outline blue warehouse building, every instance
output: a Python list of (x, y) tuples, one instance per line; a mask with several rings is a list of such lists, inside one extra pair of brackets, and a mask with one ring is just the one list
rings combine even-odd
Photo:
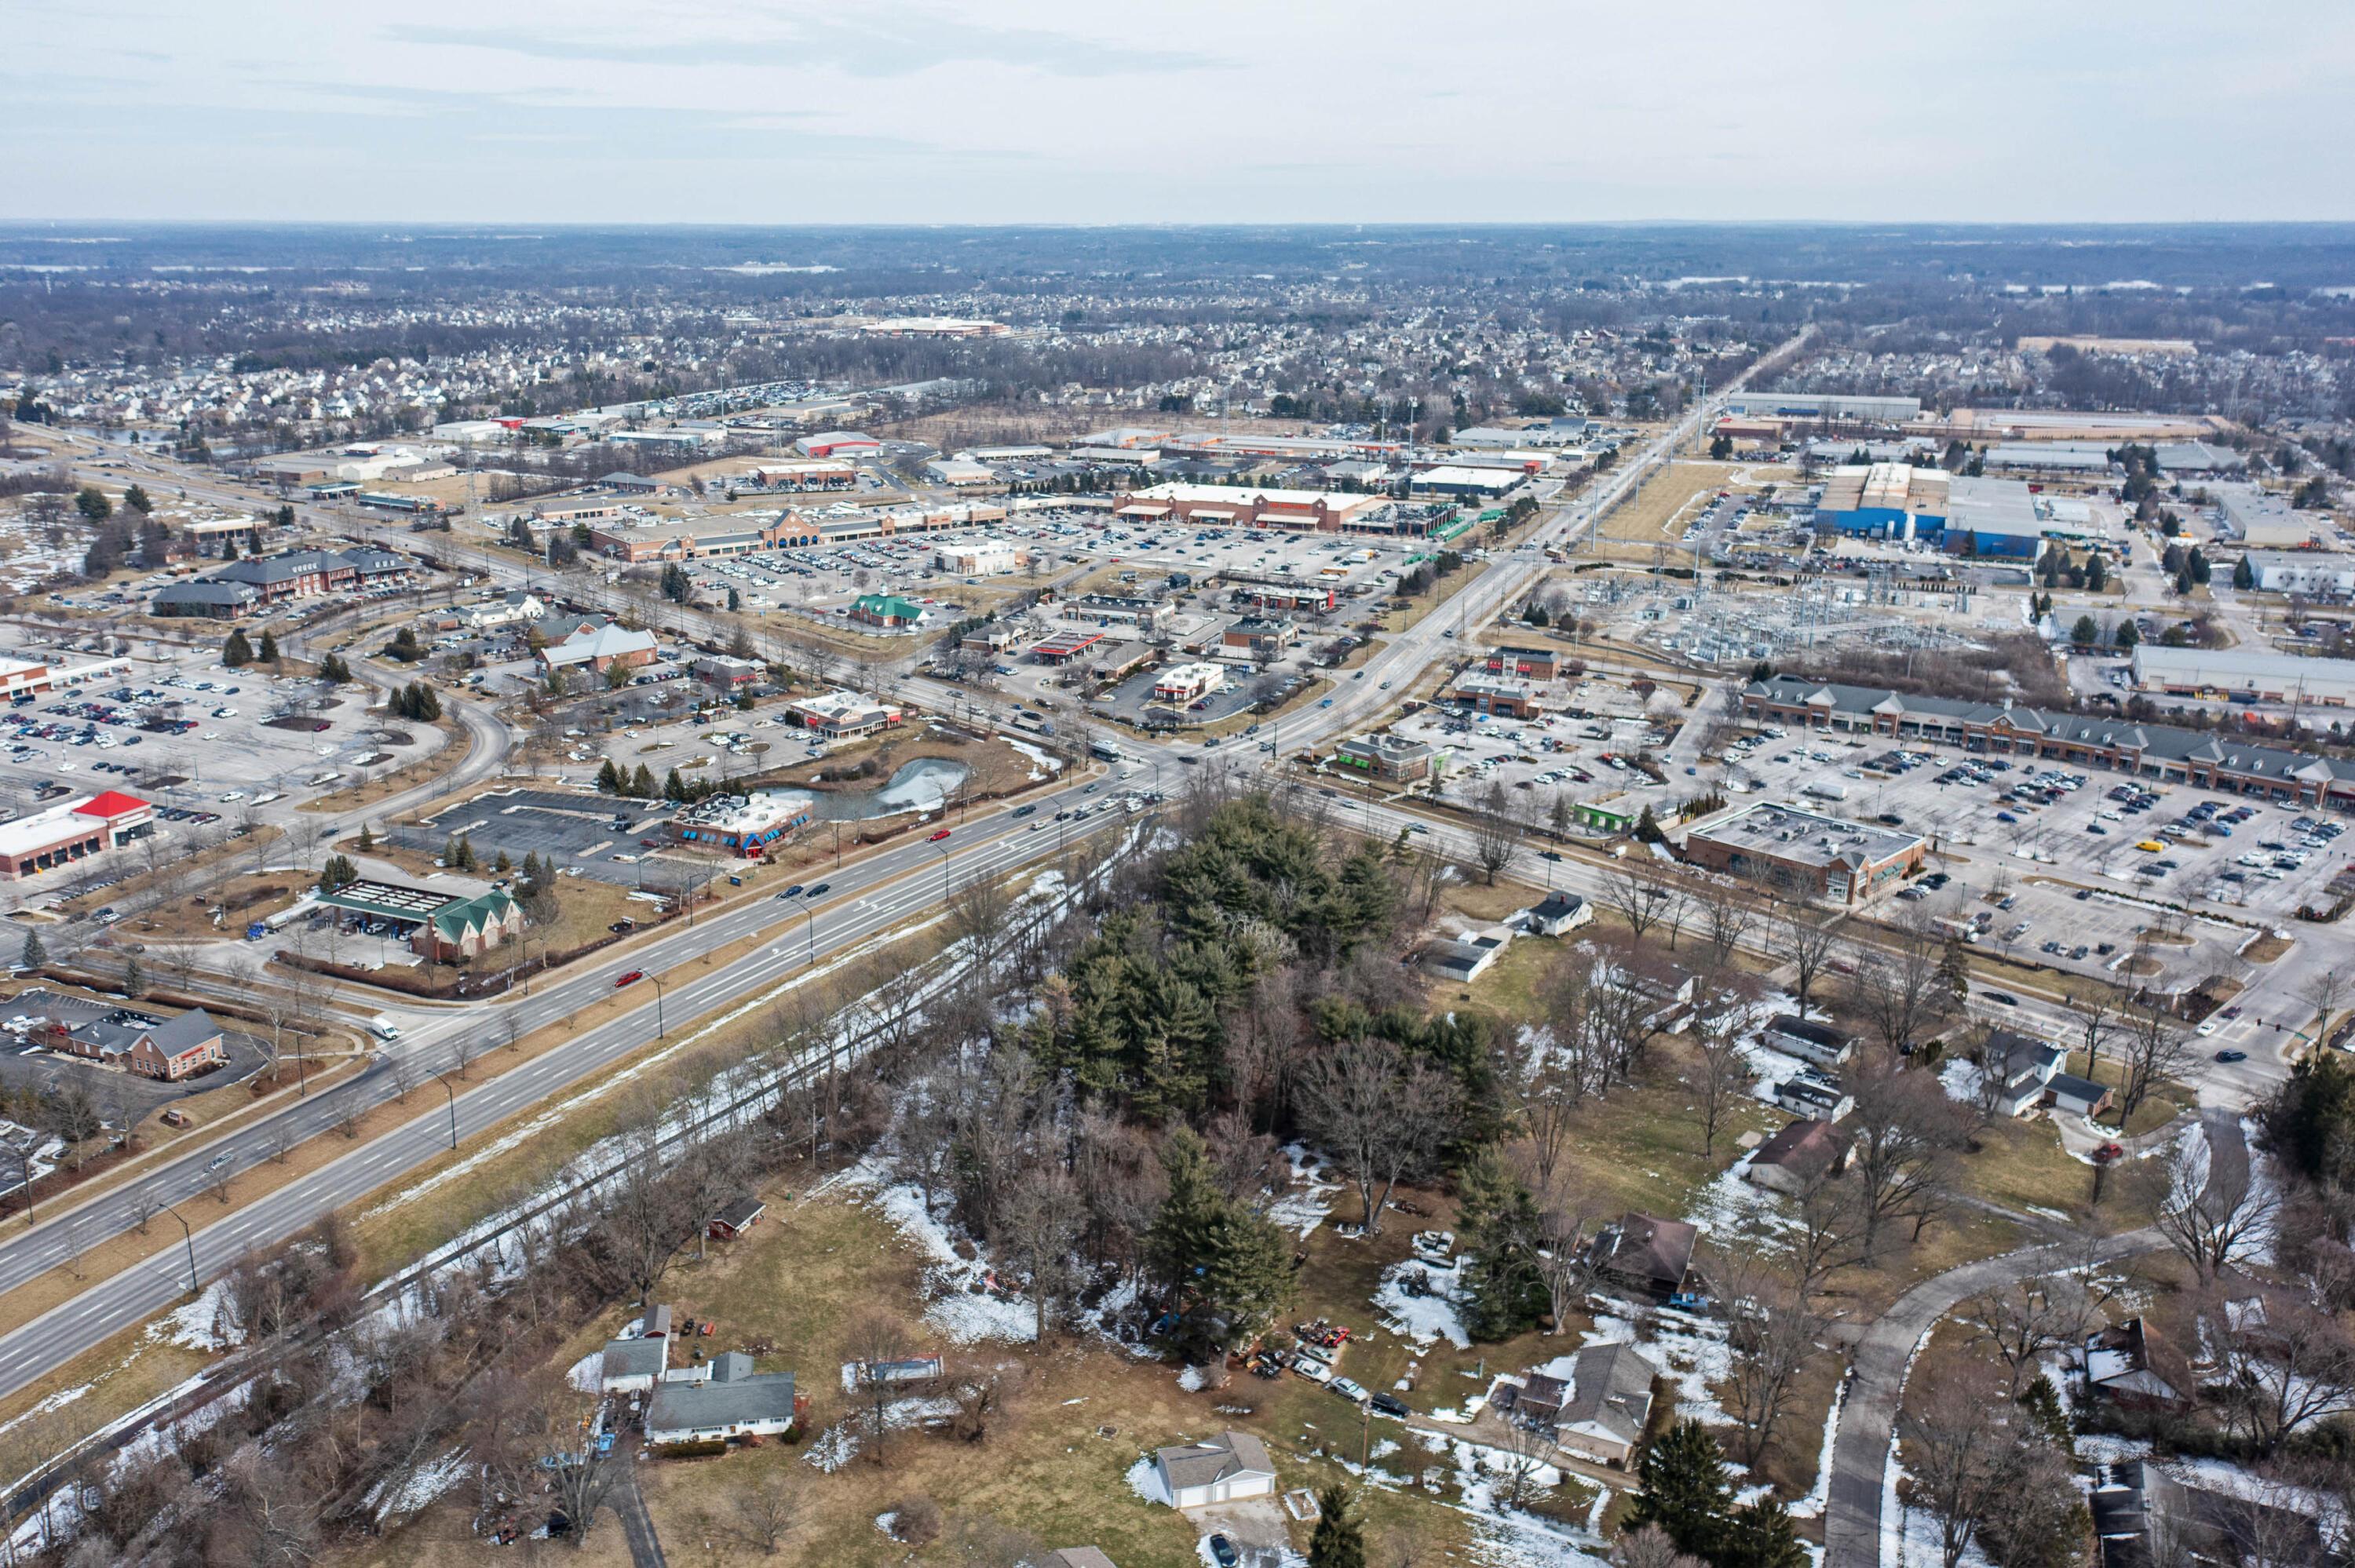
[(2032, 561), (2042, 554), (2045, 524), (2035, 496), (2023, 482), (1949, 475), (1936, 469), (1886, 462), (1838, 467), (1828, 477), (1814, 517), (1817, 532), (1900, 543), (1915, 541), (1947, 553)]

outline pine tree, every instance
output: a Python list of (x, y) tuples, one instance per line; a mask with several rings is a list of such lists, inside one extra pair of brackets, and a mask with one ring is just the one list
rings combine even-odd
[(272, 631), (265, 627), (258, 650), (258, 657), (264, 662), (274, 664), (280, 662), (280, 651)]
[(626, 785), (612, 759), (609, 756), (602, 762), (594, 780), (594, 788), (602, 793), (617, 794), (624, 792)]
[(1651, 806), (1647, 803), (1643, 808), (1634, 832), (1638, 841), (1646, 843), (1657, 843), (1664, 842), (1665, 836), (1655, 817)]
[(1770, 1497), (1735, 1510), (1724, 1524), (1721, 1543), (1711, 1559), (1715, 1568), (1799, 1568), (1812, 1561), (1800, 1543), (1784, 1503)]
[(1364, 1568), (1367, 1560), (1362, 1520), (1357, 1510), (1357, 1497), (1346, 1484), (1336, 1483), (1318, 1491), (1319, 1518), (1308, 1551), (1309, 1568)]
[(1510, 1338), (1533, 1327), (1550, 1308), (1550, 1298), (1536, 1266), (1533, 1249), (1539, 1228), (1535, 1202), (1527, 1189), (1508, 1172), (1493, 1147), (1480, 1150), (1465, 1166), (1459, 1185), (1458, 1228), (1474, 1260), (1465, 1274), (1462, 1294), (1465, 1324), (1476, 1340), (1497, 1340)]
[(374, 846), (374, 840), (369, 825), (364, 821), (357, 839), (357, 848), (363, 853), (369, 852)]
[(1712, 1560), (1725, 1537), (1732, 1495), (1723, 1456), (1716, 1439), (1697, 1420), (1680, 1420), (1645, 1449), (1637, 1469), (1642, 1488), (1622, 1525), (1628, 1533), (1657, 1524), (1679, 1551)]
[(632, 778), (629, 792), (634, 797), (649, 800), (655, 798), (658, 793), (658, 788), (649, 768), (642, 762), (636, 768)]
[(2071, 632), (2071, 641), (2079, 647), (2092, 647), (2100, 641), (2099, 627), (2090, 614), (2082, 614), (2075, 622)]
[(1180, 1121), (1161, 1151), (1169, 1192), (1145, 1241), (1148, 1266), (1163, 1286), (1170, 1305), (1184, 1313), (1178, 1337), (1192, 1353), (1220, 1354), (1259, 1335), (1291, 1297), (1295, 1286), (1295, 1269), (1285, 1233), (1247, 1206), (1230, 1201), (1220, 1187), (1201, 1139)]
[(224, 666), (230, 669), (239, 668), (251, 662), (254, 657), (253, 650), (241, 630), (233, 630), (224, 643), (221, 658)]
[(458, 867), (463, 870), (474, 870), (476, 864), (476, 859), (469, 837), (462, 835), (457, 839)]
[(683, 802), (687, 797), (687, 788), (677, 768), (668, 771), (663, 786), (663, 795), (666, 800), (674, 802)]
[(47, 963), (47, 952), (37, 929), (27, 929), (19, 959), (19, 967), (28, 970), (37, 970)]
[(447, 839), (440, 858), (442, 864), (446, 867), (455, 867), (458, 863), (458, 839), (453, 835)]
[(2243, 590), (2252, 589), (2256, 586), (2256, 577), (2251, 560), (2244, 555), (2235, 564), (2232, 579), (2233, 588)]
[(506, 874), (513, 870), (512, 863), (506, 852), (502, 849), (497, 853), (493, 868), (499, 874)]
[(2119, 622), (2114, 635), (2114, 641), (2116, 646), (2123, 650), (2131, 650), (2138, 644), (2140, 638), (2138, 627), (2131, 618)]
[(144, 996), (148, 989), (144, 969), (137, 958), (133, 956), (126, 959), (124, 969), (123, 991), (126, 997), (135, 1000)]
[(2102, 556), (2096, 553), (2089, 557), (2085, 569), (2085, 587), (2088, 591), (2101, 592), (2105, 590), (2107, 584), (2106, 567)]

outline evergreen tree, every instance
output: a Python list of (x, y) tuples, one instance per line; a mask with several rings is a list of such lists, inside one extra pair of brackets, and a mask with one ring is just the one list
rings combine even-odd
[(2195, 583), (2205, 586), (2211, 581), (2212, 574), (2212, 565), (2198, 546), (2194, 545), (2187, 559), (2187, 568)]
[(1458, 1228), (1474, 1260), (1465, 1271), (1461, 1293), (1464, 1322), (1475, 1340), (1499, 1341), (1533, 1328), (1550, 1308), (1550, 1298), (1536, 1265), (1534, 1250), (1539, 1233), (1537, 1208), (1528, 1189), (1509, 1174), (1493, 1148), (1484, 1148), (1466, 1164), (1459, 1182)]
[(1308, 1551), (1309, 1568), (1365, 1568), (1367, 1559), (1362, 1520), (1358, 1510), (1356, 1495), (1346, 1484), (1335, 1483), (1318, 1491), (1319, 1518)]
[(2018, 1397), (2018, 1403), (2031, 1421), (2055, 1446), (2073, 1459), (2075, 1456), (2073, 1429), (2065, 1407), (2049, 1374), (2041, 1373)]
[[(323, 868), (318, 880), (318, 888), (323, 893), (330, 893), (358, 880), (357, 869), (349, 858), (341, 854), (336, 854), (330, 857)], [(361, 848), (368, 847), (364, 842)]]
[(609, 756), (602, 761), (594, 781), (594, 788), (602, 793), (617, 794), (625, 792), (626, 784)]
[(458, 867), (463, 870), (474, 870), (477, 863), (469, 836), (461, 834), (457, 841)]
[(364, 853), (374, 848), (374, 841), (370, 826), (364, 821), (357, 840), (357, 847)]
[(498, 851), (493, 867), (495, 872), (503, 875), (508, 874), (514, 869), (507, 853), (503, 849)]
[(2256, 576), (2249, 557), (2244, 555), (2235, 563), (2232, 579), (2232, 585), (2236, 589), (2249, 590), (2256, 587)]
[(225, 535), (222, 538), (221, 557), (225, 562), (236, 560), (239, 556), (239, 547), (234, 535)]
[(47, 963), (46, 948), (37, 929), (27, 929), (19, 959), (19, 967), (28, 970), (37, 970)]
[(1638, 841), (1646, 843), (1657, 843), (1665, 841), (1665, 836), (1655, 817), (1650, 804), (1645, 804), (1634, 831)]
[(135, 1001), (144, 996), (148, 989), (144, 969), (136, 956), (126, 958), (123, 985), (125, 996)]
[(154, 509), (152, 499), (142, 486), (134, 483), (127, 488), (123, 496), (123, 506), (144, 516), (152, 513)]
[(2097, 554), (2090, 556), (2085, 567), (2085, 587), (2088, 591), (2096, 592), (2105, 591), (2107, 584), (2107, 570), (2103, 557)]
[(2100, 641), (2099, 627), (2090, 614), (2083, 614), (2077, 619), (2071, 631), (2071, 641), (2079, 647), (2091, 647)]
[(1637, 1468), (1641, 1488), (1622, 1526), (1629, 1533), (1657, 1524), (1678, 1550), (1712, 1561), (1726, 1534), (1732, 1498), (1723, 1455), (1715, 1438), (1697, 1420), (1679, 1420), (1645, 1449)]
[(629, 793), (637, 798), (650, 800), (657, 796), (658, 789), (649, 768), (642, 762), (636, 768), (631, 779)]
[(1216, 1354), (1257, 1337), (1293, 1294), (1294, 1266), (1284, 1234), (1263, 1216), (1226, 1197), (1201, 1138), (1180, 1121), (1160, 1151), (1168, 1192), (1144, 1241), (1147, 1268), (1163, 1288), (1167, 1305), (1181, 1314), (1178, 1337), (1189, 1353)]
[(2174, 581), (2174, 591), (2180, 597), (2189, 597), (2194, 585), (2194, 577), (2188, 564), (2177, 572)]
[(95, 486), (85, 486), (76, 494), (75, 508), (85, 520), (94, 524), (102, 524), (112, 515), (113, 507), (108, 497)]
[(1801, 1545), (1784, 1503), (1770, 1497), (1735, 1510), (1724, 1523), (1721, 1543), (1711, 1558), (1715, 1568), (1802, 1568), (1812, 1560)]
[(458, 863), (458, 840), (454, 834), (446, 839), (444, 847), (440, 857), (442, 864), (447, 867), (455, 867)]
[(666, 800), (675, 803), (685, 801), (687, 798), (687, 789), (677, 770), (674, 768), (668, 771), (663, 786), (663, 795)]
[(233, 630), (224, 644), (221, 658), (224, 666), (230, 669), (239, 668), (253, 661), (254, 652), (241, 630)]
[(742, 602), (740, 591), (734, 586), (728, 588), (727, 606), (730, 611), (733, 612), (741, 610)]
[(274, 664), (280, 661), (280, 652), (273, 632), (266, 627), (262, 632), (261, 639), (257, 651), (258, 656), (261, 661)]
[(2131, 618), (2121, 621), (2115, 630), (2114, 636), (2115, 645), (2123, 650), (2131, 650), (2138, 644), (2140, 638), (2138, 627)]
[(338, 685), (349, 683), (352, 678), (348, 665), (339, 654), (330, 653), (320, 662), (318, 673), (319, 679), (328, 685)]

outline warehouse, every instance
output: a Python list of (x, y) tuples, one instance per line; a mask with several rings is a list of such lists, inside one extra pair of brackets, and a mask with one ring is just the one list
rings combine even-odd
[(1847, 420), (1900, 424), (1915, 419), (1922, 410), (1918, 397), (1774, 392), (1744, 392), (1727, 395), (1722, 401), (1725, 411), (1732, 415), (1806, 420)]
[(2033, 474), (2042, 476), (2097, 480), (2108, 476), (2113, 467), (2108, 450), (2097, 443), (2053, 442), (2004, 442), (1990, 447), (1984, 455), (1983, 465), (1988, 472)]
[(2132, 657), (2134, 682), (2138, 690), (2176, 695), (2228, 694), (2240, 700), (2283, 703), (2294, 701), (2329, 706), (2344, 706), (2355, 694), (2355, 661), (2311, 658), (2240, 650), (2205, 650), (2138, 644)]
[(1409, 484), (1412, 493), (1487, 500), (1499, 499), (1521, 486), (1529, 476), (1524, 469), (1448, 464), (1428, 469), (1413, 475)]
[(2336, 598), (2355, 594), (2355, 558), (2310, 551), (2249, 550), (2245, 555), (2259, 589), (2318, 598)]
[(821, 459), (847, 455), (868, 454), (879, 451), (881, 444), (876, 439), (860, 433), (837, 430), (816, 433), (798, 439), (794, 444), (796, 450), (805, 458)]
[(1850, 536), (1902, 541), (1916, 538), (1935, 539), (1944, 532), (1950, 477), (1935, 470), (1917, 469), (1902, 462), (1837, 466), (1828, 476), (1815, 514), (1815, 529)]
[(1927, 849), (1921, 835), (1768, 802), (1749, 806), (1689, 832), (1681, 847), (1684, 858), (1709, 869), (1779, 888), (1792, 888), (1843, 907), (1854, 907), (1893, 887), (1922, 864)]
[(977, 462), (952, 457), (931, 460), (924, 464), (925, 475), (936, 482), (954, 487), (980, 486), (997, 482), (997, 475), (988, 467)]
[(2251, 548), (2303, 548), (2313, 542), (2313, 530), (2308, 517), (2293, 510), (2281, 497), (2250, 485), (2216, 486), (2214, 493), (2224, 528)]

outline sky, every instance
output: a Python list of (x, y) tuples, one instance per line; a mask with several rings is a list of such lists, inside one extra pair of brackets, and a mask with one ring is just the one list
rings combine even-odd
[(997, 0), (989, 5), (893, 0), (569, 0), (563, 5), (417, 0), (392, 10), (357, 0), (0, 0), (0, 85), (14, 145), (0, 186), (0, 218), (645, 223), (1566, 222), (1656, 219), (2056, 222), (2355, 219), (2343, 149), (2355, 143), (2355, 6), (2345, 0), (2274, 0), (2249, 9), (2164, 0), (1785, 1), (1775, 4), (1333, 0)]

